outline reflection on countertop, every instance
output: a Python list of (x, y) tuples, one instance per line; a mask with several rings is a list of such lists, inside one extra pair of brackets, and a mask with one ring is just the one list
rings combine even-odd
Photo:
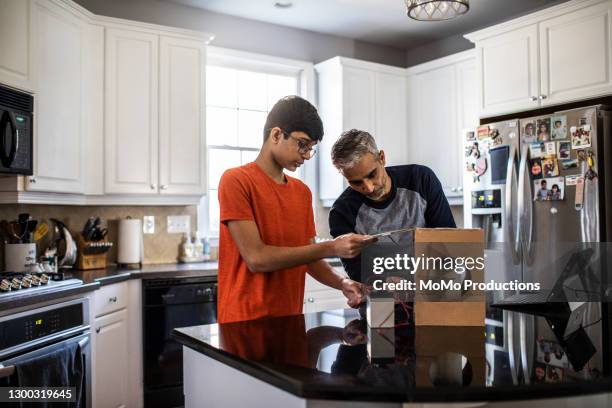
[[(243, 375), (250, 375), (302, 398), (345, 400), (413, 402), (446, 402), (532, 399), (574, 396), (612, 391), (612, 375), (605, 366), (612, 342), (603, 321), (587, 322), (578, 337), (559, 337), (558, 327), (562, 322), (523, 313), (507, 311), (488, 307), (487, 324), (483, 327), (451, 326), (447, 327), (423, 326), (415, 327), (411, 318), (394, 328), (370, 329), (363, 315), (354, 310), (340, 310), (223, 324), (215, 324), (176, 329), (172, 336), (186, 346), (206, 356), (238, 370)], [(523, 321), (526, 329), (521, 336), (524, 344), (513, 348), (512, 332), (506, 324), (511, 321)], [(527, 365), (521, 368), (519, 361)]]

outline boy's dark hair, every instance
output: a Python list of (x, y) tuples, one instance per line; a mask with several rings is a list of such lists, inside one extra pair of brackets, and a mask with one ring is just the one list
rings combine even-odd
[(286, 133), (284, 137), (287, 138), (287, 134), (297, 131), (306, 133), (310, 139), (317, 142), (322, 140), (323, 136), (323, 124), (315, 107), (308, 101), (298, 96), (292, 95), (283, 98), (276, 102), (268, 114), (264, 128), (263, 134), (265, 143), (272, 128), (277, 127), (281, 128)]

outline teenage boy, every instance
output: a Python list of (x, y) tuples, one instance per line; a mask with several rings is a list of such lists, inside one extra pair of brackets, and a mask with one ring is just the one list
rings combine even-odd
[(306, 271), (321, 283), (342, 291), (352, 308), (362, 301), (361, 285), (336, 272), (323, 258), (336, 256), (349, 259), (359, 254), (363, 246), (374, 241), (369, 237), (350, 233), (331, 241), (314, 244), (315, 230), (311, 193), (307, 186), (299, 180), (286, 175), (283, 170), (294, 171), (315, 154), (314, 147), (323, 138), (323, 124), (315, 108), (306, 100), (296, 96), (290, 96), (279, 100), (268, 114), (263, 134), (264, 140), (259, 155), (254, 162), (226, 171), (221, 178), (219, 186), (220, 220), (220, 238), (218, 284), (218, 321), (222, 323), (302, 313)]
[[(423, 227), (433, 228), (438, 227), (456, 228), (453, 216), (439, 180), (429, 168), (419, 165), (409, 165), (386, 167), (384, 150), (379, 150), (374, 139), (368, 132), (354, 129), (343, 133), (332, 147), (332, 162), (347, 180), (349, 186), (334, 203), (329, 216), (330, 233), (334, 237), (349, 233), (372, 234), (406, 228)], [(360, 281), (360, 257), (342, 258), (345, 269), (353, 280)], [(391, 238), (395, 242), (401, 242), (407, 235), (397, 234)]]

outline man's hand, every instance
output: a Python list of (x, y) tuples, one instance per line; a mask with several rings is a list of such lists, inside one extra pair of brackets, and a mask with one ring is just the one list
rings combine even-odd
[(341, 290), (343, 294), (347, 299), (347, 303), (350, 307), (354, 308), (358, 307), (363, 300), (365, 296), (362, 284), (358, 282), (352, 280), (348, 278), (344, 278), (341, 283)]
[(353, 258), (360, 254), (361, 250), (366, 246), (376, 241), (377, 239), (370, 236), (351, 233), (343, 235), (336, 238), (332, 241), (335, 255), (341, 258)]

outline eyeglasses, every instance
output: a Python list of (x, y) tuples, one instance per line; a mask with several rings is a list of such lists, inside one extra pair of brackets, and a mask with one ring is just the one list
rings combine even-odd
[(285, 131), (281, 130), (282, 134), (289, 138), (290, 138), (296, 141), (298, 148), (298, 152), (302, 155), (306, 155), (309, 159), (313, 157), (317, 152), (316, 145), (310, 146), (301, 139), (291, 135)]

